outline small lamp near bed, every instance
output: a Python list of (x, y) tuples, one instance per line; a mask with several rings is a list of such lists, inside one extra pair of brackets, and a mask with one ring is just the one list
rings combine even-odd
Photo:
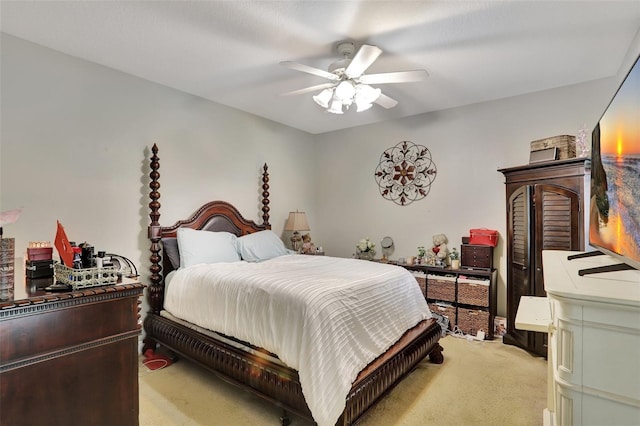
[(300, 235), (300, 231), (309, 231), (310, 229), (304, 212), (297, 212), (290, 212), (285, 226), (285, 231), (293, 231), (293, 234), (291, 238), (292, 249), (296, 251), (300, 251), (302, 239)]

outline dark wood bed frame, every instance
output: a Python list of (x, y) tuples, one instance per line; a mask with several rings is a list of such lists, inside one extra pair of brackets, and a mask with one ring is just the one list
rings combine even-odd
[[(143, 353), (150, 348), (155, 350), (160, 345), (177, 355), (196, 363), (217, 374), (227, 381), (246, 389), (274, 403), (285, 411), (281, 423), (289, 424), (288, 411), (312, 420), (311, 414), (304, 399), (296, 370), (286, 367), (279, 363), (267, 362), (262, 358), (204, 334), (162, 316), (164, 289), (163, 275), (174, 269), (167, 257), (162, 255), (162, 238), (176, 238), (177, 229), (181, 227), (234, 232), (238, 236), (270, 228), (269, 219), (269, 181), (266, 163), (262, 173), (262, 225), (244, 218), (233, 205), (222, 201), (215, 201), (205, 204), (188, 219), (167, 227), (160, 226), (159, 160), (157, 147), (154, 143), (150, 160), (150, 224), (148, 231), (150, 242), (150, 282), (147, 295), (150, 309), (144, 320), (145, 335)], [(403, 337), (386, 352), (360, 372), (347, 397), (346, 407), (337, 424), (342, 425), (353, 425), (360, 417), (428, 355), (432, 363), (443, 363), (442, 348), (439, 344), (441, 328), (433, 319), (429, 319), (408, 330)]]

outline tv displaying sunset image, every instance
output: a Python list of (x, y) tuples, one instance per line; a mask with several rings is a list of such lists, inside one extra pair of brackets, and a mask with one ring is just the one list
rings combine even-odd
[(605, 112), (592, 134), (592, 155), (590, 241), (592, 245), (606, 249), (637, 266), (640, 262), (640, 64), (638, 59)]

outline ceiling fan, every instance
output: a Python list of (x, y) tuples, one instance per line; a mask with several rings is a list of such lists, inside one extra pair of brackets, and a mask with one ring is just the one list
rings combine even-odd
[(368, 109), (375, 103), (387, 109), (396, 106), (398, 102), (382, 93), (381, 89), (370, 86), (372, 84), (381, 84), (415, 82), (424, 80), (429, 76), (426, 70), (403, 71), (371, 74), (363, 74), (383, 52), (379, 47), (372, 45), (362, 45), (355, 54), (355, 45), (351, 42), (346, 41), (338, 43), (337, 50), (342, 59), (330, 64), (327, 71), (295, 62), (285, 61), (279, 64), (291, 69), (326, 78), (329, 82), (289, 92), (283, 95), (296, 95), (320, 91), (317, 95), (313, 96), (314, 101), (331, 113), (342, 114), (345, 108), (349, 108), (355, 102), (358, 112)]

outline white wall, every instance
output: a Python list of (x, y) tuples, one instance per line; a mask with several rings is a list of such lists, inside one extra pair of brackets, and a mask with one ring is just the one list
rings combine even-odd
[[(370, 236), (377, 244), (385, 234), (393, 237), (397, 246), (393, 257), (413, 255), (420, 244), (429, 247), (434, 233), (445, 233), (455, 247), (471, 227), (490, 227), (505, 235), (504, 178), (496, 169), (527, 164), (531, 140), (562, 134), (574, 134), (584, 125), (589, 129), (596, 123), (618, 84), (617, 77), (315, 136), (2, 34), (1, 39), (0, 211), (22, 206), (25, 212), (17, 223), (4, 228), (5, 235), (15, 237), (17, 250), (24, 250), (29, 240), (54, 240), (56, 218), (62, 222), (71, 238), (131, 257), (143, 271), (148, 267), (148, 149), (157, 142), (161, 161), (161, 224), (167, 225), (190, 214), (209, 199), (227, 199), (254, 220), (260, 220), (260, 168), (265, 161), (270, 165), (271, 224), (280, 235), (289, 210), (307, 211), (314, 241), (334, 256), (351, 256), (358, 239)], [(402, 208), (380, 197), (373, 173), (383, 151), (405, 139), (428, 147), (439, 172), (427, 198)], [(495, 256), (500, 265), (498, 313), (505, 315), (505, 243), (501, 239)]]
[[(70, 239), (79, 242), (86, 241), (101, 249), (130, 257), (143, 272), (148, 266), (149, 148), (156, 142), (160, 150), (161, 224), (169, 225), (188, 216), (205, 202), (214, 199), (228, 200), (249, 218), (261, 222), (261, 167), (266, 162), (270, 166), (271, 220), (274, 231), (281, 234), (289, 210), (313, 210), (314, 138), (309, 134), (79, 59), (6, 35), (1, 35), (1, 80), (0, 211), (22, 207), (24, 212), (17, 223), (4, 227), (4, 236), (16, 238), (16, 253), (23, 254), (29, 241), (54, 240), (57, 219), (63, 224)], [(312, 213), (308, 219), (314, 225)]]
[[(359, 239), (367, 236), (377, 243), (387, 234), (394, 239), (396, 249), (392, 258), (417, 255), (417, 246), (431, 247), (433, 234), (443, 233), (449, 237), (451, 247), (460, 245), (462, 236), (468, 235), (470, 229), (483, 227), (499, 230), (501, 238), (494, 259), (499, 264), (498, 313), (506, 314), (506, 246), (504, 240), (506, 233), (506, 209), (504, 177), (497, 169), (528, 164), (531, 141), (561, 134), (575, 135), (584, 124), (590, 130), (599, 118), (615, 87), (615, 77), (537, 93), (426, 114), (322, 135), (318, 136), (317, 226), (314, 232), (329, 253), (340, 256), (351, 256)], [(404, 140), (426, 146), (430, 150), (437, 169), (437, 175), (426, 198), (405, 206), (399, 206), (381, 197), (373, 174), (383, 151)]]

